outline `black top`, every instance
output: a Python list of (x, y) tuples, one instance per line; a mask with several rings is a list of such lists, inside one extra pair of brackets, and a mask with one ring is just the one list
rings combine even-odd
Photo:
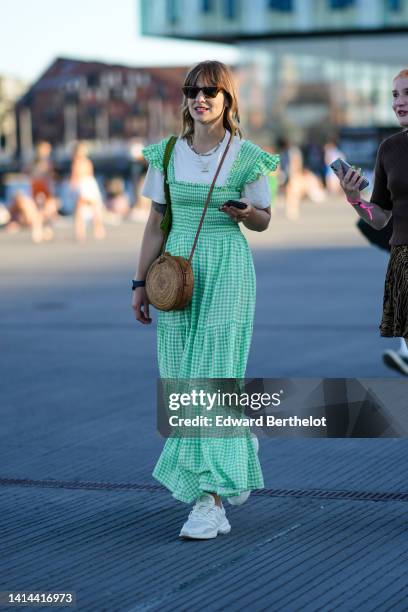
[(375, 171), (374, 187), (370, 201), (387, 210), (392, 210), (393, 226), (393, 231), (390, 242), (391, 246), (402, 245), (408, 245), (408, 130), (404, 130), (389, 137), (382, 142), (378, 150)]

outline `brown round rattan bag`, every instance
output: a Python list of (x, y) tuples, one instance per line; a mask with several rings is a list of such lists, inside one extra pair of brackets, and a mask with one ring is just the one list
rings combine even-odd
[(153, 306), (160, 310), (166, 311), (183, 309), (191, 301), (194, 285), (194, 280), (192, 268), (188, 260), (180, 256), (172, 256), (170, 253), (166, 252), (153, 262), (148, 271), (146, 279), (146, 291), (148, 299)]
[[(168, 252), (164, 252), (150, 265), (146, 278), (146, 292), (149, 302), (158, 309), (163, 311), (180, 310), (189, 304), (192, 298), (194, 283), (193, 271), (191, 266), (191, 262), (205, 215), (214, 187), (217, 178), (224, 160), (231, 144), (233, 136), (231, 132), (230, 138), (218, 166), (207, 197), (191, 251), (188, 260), (181, 256), (173, 256)], [(166, 196), (167, 206), (171, 206), (169, 191)], [(165, 240), (161, 251), (165, 251)], [(165, 177), (167, 172), (167, 164), (165, 164)], [(165, 193), (166, 191), (166, 179), (165, 181)]]

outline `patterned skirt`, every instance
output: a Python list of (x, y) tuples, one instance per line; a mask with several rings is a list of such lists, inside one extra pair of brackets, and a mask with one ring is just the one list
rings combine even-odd
[(401, 337), (408, 338), (408, 245), (392, 246), (385, 282), (382, 321), (380, 327), (381, 336), (390, 337)]

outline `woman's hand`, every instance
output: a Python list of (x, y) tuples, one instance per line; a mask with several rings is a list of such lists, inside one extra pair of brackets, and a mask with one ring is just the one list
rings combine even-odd
[(254, 209), (247, 198), (240, 198), (239, 201), (244, 203), (247, 205), (245, 209), (239, 209), (233, 206), (223, 206), (220, 210), (229, 216), (238, 223), (247, 220), (250, 215)]
[(343, 170), (340, 166), (339, 170), (339, 174), (340, 184), (348, 200), (353, 202), (356, 201), (361, 200), (361, 195), (359, 187), (365, 178), (356, 170), (350, 167), (346, 174), (344, 174)]
[(147, 297), (146, 291), (144, 287), (137, 287), (132, 293), (132, 307), (134, 311), (136, 320), (143, 324), (151, 324), (152, 320), (149, 316), (149, 301)]
[(246, 228), (252, 230), (260, 232), (266, 230), (269, 224), (271, 211), (270, 212), (270, 207), (263, 209), (259, 209), (253, 206), (247, 198), (243, 197), (238, 200), (246, 204), (246, 209), (239, 209), (232, 206), (224, 206), (219, 209), (229, 216), (237, 223), (243, 222)]
[(378, 205), (370, 201), (366, 201), (362, 198), (359, 187), (364, 177), (354, 169), (350, 168), (344, 175), (343, 169), (340, 167), (339, 172), (340, 184), (348, 200), (351, 204), (358, 203), (354, 208), (360, 217), (375, 229), (379, 230), (385, 227), (393, 214), (391, 210), (385, 210)]

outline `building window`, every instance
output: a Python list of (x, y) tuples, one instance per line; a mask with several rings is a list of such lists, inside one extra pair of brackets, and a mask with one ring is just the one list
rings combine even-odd
[(178, 0), (167, 0), (166, 3), (166, 14), (168, 23), (172, 24), (176, 24), (179, 20), (180, 15), (179, 14), (179, 4)]
[(387, 0), (386, 4), (389, 11), (396, 12), (401, 10), (401, 1), (399, 0)]
[(44, 122), (47, 123), (53, 124), (55, 121), (57, 117), (57, 111), (54, 109), (49, 108), (44, 114), (43, 117)]
[(110, 123), (110, 132), (114, 135), (121, 135), (123, 134), (124, 126), (124, 121), (122, 117), (112, 117)]
[(92, 73), (88, 73), (87, 78), (87, 83), (88, 87), (97, 87), (99, 84), (99, 73), (95, 72), (90, 72)]
[(87, 119), (91, 120), (95, 120), (96, 117), (98, 113), (98, 109), (95, 107), (88, 107), (86, 110), (86, 115)]
[(201, 5), (201, 9), (202, 13), (210, 13), (213, 9), (213, 0), (202, 0)]
[(236, 0), (223, 0), (223, 8), (224, 16), (229, 19), (235, 19), (237, 15), (237, 4)]
[(292, 12), (293, 10), (293, 0), (269, 0), (268, 5), (270, 10), (274, 10), (284, 12)]
[(355, 0), (329, 0), (329, 8), (334, 10), (345, 9), (352, 7), (355, 3)]

